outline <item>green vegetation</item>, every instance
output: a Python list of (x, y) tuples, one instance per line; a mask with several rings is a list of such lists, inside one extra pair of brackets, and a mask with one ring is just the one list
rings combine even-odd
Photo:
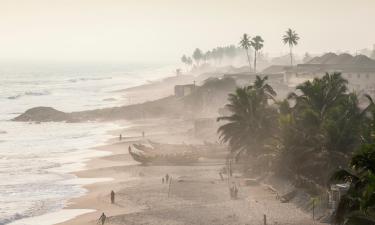
[(193, 62), (191, 58), (192, 57), (188, 57), (185, 55), (184, 54), (181, 58), (181, 62), (185, 64), (186, 65), (186, 69), (188, 72), (188, 69), (191, 65), (192, 67)]
[(286, 32), (285, 35), (283, 35), (282, 39), (284, 43), (284, 44), (288, 44), (290, 49), (290, 58), (291, 66), (293, 66), (293, 59), (292, 48), (297, 45), (300, 38), (296, 32), (289, 28)]
[(181, 62), (185, 64), (187, 67), (191, 67), (193, 64), (193, 58), (195, 62), (195, 66), (198, 67), (202, 65), (202, 64), (211, 63), (215, 65), (221, 65), (223, 60), (223, 59), (232, 60), (240, 55), (240, 49), (236, 47), (233, 45), (228, 45), (230, 46), (218, 47), (214, 48), (204, 53), (201, 49), (197, 48), (196, 48), (191, 57), (184, 55), (181, 58)]
[(257, 77), (253, 85), (236, 89), (235, 93), (229, 95), (229, 102), (226, 106), (233, 115), (220, 117), (219, 116), (218, 121), (225, 121), (229, 122), (220, 127), (218, 131), (222, 140), (229, 143), (232, 152), (236, 159), (244, 152), (248, 155), (258, 156), (264, 152), (264, 143), (270, 138), (270, 134), (275, 128), (275, 124), (274, 122), (277, 118), (277, 112), (275, 108), (269, 107), (268, 101), (273, 99), (276, 94), (272, 88), (272, 87), (266, 84), (267, 77), (263, 78)]
[(251, 46), (251, 41), (249, 36), (247, 35), (249, 34), (244, 33), (241, 39), (240, 43), (239, 43), (242, 48), (245, 49), (249, 65), (250, 71), (251, 73), (252, 71), (251, 66), (251, 62), (249, 54), (249, 49)]
[(252, 48), (253, 47), (255, 51), (254, 52), (254, 71), (256, 74), (257, 70), (256, 68), (257, 64), (257, 57), (258, 51), (262, 49), (263, 47), (263, 43), (264, 41), (261, 36), (256, 36), (252, 39), (251, 44)]
[[(360, 108), (358, 95), (348, 91), (347, 82), (339, 73), (327, 73), (324, 77), (302, 83), (296, 87), (296, 91), (289, 94), (288, 98), (280, 102), (273, 100), (277, 93), (266, 83), (267, 77), (261, 78), (257, 76), (254, 84), (241, 88), (237, 88), (235, 92), (229, 95), (229, 103), (227, 107), (232, 115), (219, 117), (217, 121), (227, 121), (218, 130), (221, 140), (229, 144), (233, 158), (247, 162), (250, 156), (263, 163), (263, 172), (271, 172), (289, 179), (298, 187), (305, 188), (316, 194), (327, 188), (328, 184), (332, 181), (331, 176), (335, 173), (334, 180), (350, 182), (350, 190), (340, 203), (336, 215), (336, 224), (372, 224), (374, 223), (350, 223), (346, 221), (373, 221), (375, 205), (375, 117), (374, 105), (370, 97), (366, 96), (369, 103), (362, 103)], [(252, 163), (253, 167), (259, 167), (259, 163)], [(349, 168), (341, 171), (334, 173), (340, 168)]]
[(357, 225), (371, 225), (375, 224), (375, 143), (371, 144), (365, 144), (360, 147), (359, 151), (355, 153), (351, 160), (349, 169), (343, 169), (336, 172), (332, 178), (333, 181), (349, 182), (350, 186), (346, 194), (342, 197), (334, 216), (334, 224)]
[(203, 55), (202, 51), (198, 48), (196, 48), (193, 54), (193, 56), (192, 56), (195, 61), (197, 66), (199, 66), (202, 59), (203, 59)]

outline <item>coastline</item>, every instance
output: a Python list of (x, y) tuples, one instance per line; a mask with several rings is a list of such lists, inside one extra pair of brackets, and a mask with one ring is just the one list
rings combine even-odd
[[(226, 181), (222, 181), (217, 173), (224, 165), (168, 166), (141, 166), (133, 161), (127, 153), (127, 146), (133, 142), (143, 139), (139, 135), (142, 131), (146, 131), (146, 137), (156, 141), (178, 143), (197, 143), (201, 140), (192, 137), (187, 130), (191, 121), (162, 119), (164, 120), (147, 120), (135, 122), (132, 126), (122, 130), (113, 131), (113, 134), (121, 132), (126, 139), (120, 142), (116, 139), (110, 139), (108, 145), (95, 148), (104, 151), (110, 151), (111, 155), (92, 159), (87, 164), (87, 170), (73, 173), (82, 178), (96, 178), (109, 177), (113, 180), (86, 185), (83, 187), (89, 191), (83, 196), (70, 200), (65, 208), (69, 210), (86, 209), (93, 209), (97, 211), (77, 215), (71, 219), (55, 225), (84, 225), (95, 224), (103, 211), (108, 217), (106, 224), (148, 224), (152, 225), (161, 224), (179, 225), (186, 224), (215, 224), (219, 223), (232, 225), (245, 224), (261, 224), (263, 220), (263, 215), (267, 215), (268, 224), (312, 225), (321, 223), (311, 220), (311, 215), (307, 214), (291, 203), (280, 203), (268, 189), (260, 185), (246, 186), (240, 178), (235, 178), (230, 182), (236, 182), (240, 187), (239, 198), (235, 200), (230, 199), (228, 192), (228, 185)], [(168, 198), (168, 186), (161, 183), (161, 179), (167, 173), (174, 178), (170, 195)], [(116, 204), (110, 204), (110, 190), (116, 191)]]
[[(81, 186), (88, 191), (82, 196), (68, 200), (61, 212), (67, 211), (76, 212), (75, 216), (72, 212), (70, 218), (53, 224), (56, 225), (67, 225), (90, 224), (99, 218), (102, 212), (105, 212), (107, 216), (113, 216), (138, 212), (146, 208), (138, 205), (130, 205), (126, 206), (115, 204), (110, 204), (109, 196), (110, 191), (123, 188), (123, 183), (129, 183), (139, 178), (139, 174), (131, 174), (131, 168), (138, 165), (130, 156), (127, 151), (129, 145), (134, 142), (143, 141), (140, 135), (142, 131), (153, 134), (151, 136), (158, 136), (163, 139), (169, 136), (166, 134), (159, 134), (155, 129), (156, 125), (154, 120), (149, 120), (132, 122), (130, 126), (120, 129), (109, 131), (114, 137), (109, 139), (105, 145), (100, 145), (92, 149), (111, 153), (104, 156), (91, 158), (86, 164), (85, 169), (77, 171), (72, 173), (80, 179), (92, 179), (97, 181)], [(124, 134), (123, 141), (120, 141), (115, 137), (118, 133)], [(119, 171), (118, 168), (126, 168), (125, 171)]]

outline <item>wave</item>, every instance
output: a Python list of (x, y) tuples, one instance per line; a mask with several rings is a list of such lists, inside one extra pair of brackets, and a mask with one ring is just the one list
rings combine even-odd
[(18, 213), (15, 213), (15, 214), (7, 218), (0, 218), (0, 225), (3, 225), (8, 224), (16, 220), (22, 219), (28, 217), (27, 215), (23, 215)]
[(24, 93), (11, 96), (7, 97), (7, 98), (11, 100), (15, 100), (24, 96), (41, 96), (50, 95), (50, 92), (48, 91), (28, 91), (24, 92)]
[(79, 81), (93, 81), (104, 80), (108, 80), (113, 78), (111, 77), (102, 77), (98, 78), (84, 78), (70, 79), (67, 81), (74, 83), (78, 82)]
[(27, 91), (23, 94), (25, 95), (34, 96), (39, 96), (48, 95), (51, 93), (47, 91), (38, 92), (32, 91)]

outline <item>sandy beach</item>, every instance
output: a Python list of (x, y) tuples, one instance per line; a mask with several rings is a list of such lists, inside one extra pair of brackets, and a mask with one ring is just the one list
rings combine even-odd
[[(143, 166), (133, 161), (127, 152), (129, 144), (143, 140), (139, 135), (142, 131), (146, 131), (146, 138), (161, 142), (192, 143), (201, 141), (189, 135), (189, 121), (172, 120), (149, 120), (136, 123), (131, 127), (124, 130), (114, 132), (121, 132), (125, 138), (121, 141), (116, 139), (110, 140), (108, 145), (99, 147), (98, 149), (112, 152), (110, 156), (94, 159), (89, 162), (86, 170), (75, 173), (78, 177), (87, 178), (112, 178), (112, 180), (84, 186), (88, 190), (88, 194), (76, 199), (72, 199), (66, 209), (93, 209), (97, 211), (81, 215), (58, 225), (83, 225), (96, 224), (102, 212), (109, 216), (105, 224), (168, 224), (172, 225), (195, 224), (249, 224), (254, 225), (263, 224), (264, 215), (267, 215), (267, 224), (299, 225), (320, 224), (312, 220), (312, 216), (303, 212), (291, 203), (281, 203), (272, 192), (262, 185), (245, 186), (241, 178), (234, 178), (230, 181), (239, 184), (239, 194), (238, 199), (232, 200), (229, 195), (228, 181), (220, 179), (219, 172), (225, 162), (220, 163), (189, 166)], [(162, 177), (168, 174), (172, 177), (171, 187), (162, 183)], [(110, 191), (115, 190), (115, 204), (110, 203)]]

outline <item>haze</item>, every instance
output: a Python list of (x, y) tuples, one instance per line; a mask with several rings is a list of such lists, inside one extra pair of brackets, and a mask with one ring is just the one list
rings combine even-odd
[(153, 62), (164, 61), (177, 62), (182, 54), (190, 54), (197, 47), (206, 50), (222, 45), (237, 44), (241, 35), (246, 32), (250, 35), (261, 35), (266, 42), (263, 51), (275, 55), (288, 52), (288, 48), (281, 43), (281, 36), (286, 29), (291, 27), (299, 33), (301, 40), (294, 52), (301, 54), (305, 52), (318, 53), (340, 50), (353, 52), (365, 48), (371, 48), (375, 41), (375, 30), (371, 27), (375, 17), (375, 0), (333, 0), (329, 1), (319, 0), (312, 1), (296, 0), (271, 1), (239, 0), (232, 1), (204, 0), (179, 1), (165, 0), (100, 0), (0, 0), (0, 60), (44, 60), (67, 61), (142, 61)]

